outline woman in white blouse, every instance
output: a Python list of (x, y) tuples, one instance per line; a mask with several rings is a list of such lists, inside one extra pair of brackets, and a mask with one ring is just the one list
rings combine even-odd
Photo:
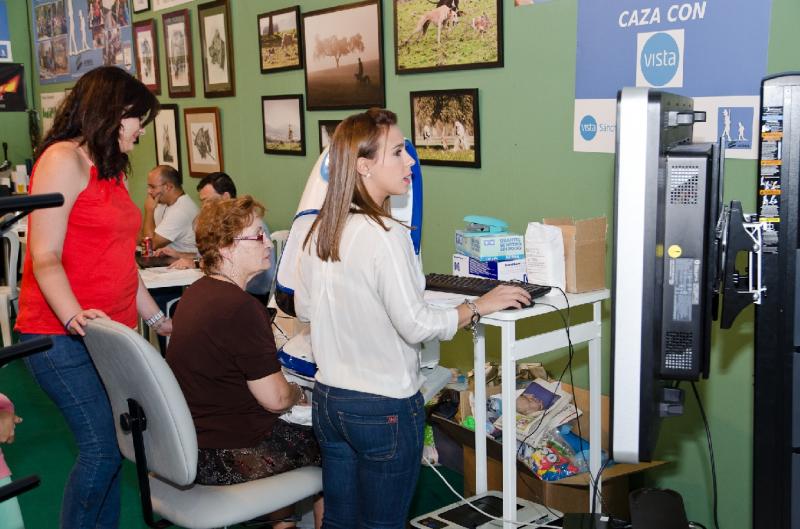
[(346, 119), (335, 130), (329, 150), (329, 188), (323, 205), (305, 241), (300, 261), (299, 284), (295, 292), (295, 307), (299, 318), (311, 322), (311, 334), (318, 370), (313, 402), (313, 425), (322, 450), (323, 488), (326, 504), (323, 529), (403, 528), (419, 472), (425, 419), (419, 371), (419, 343), (433, 339), (450, 340), (458, 328), (477, 321), (481, 315), (529, 303), (529, 295), (519, 287), (501, 286), (474, 301), (447, 310), (430, 306), (423, 299), (425, 280), (414, 254), (408, 227), (390, 217), (388, 197), (407, 193), (414, 161), (405, 149), (404, 138), (391, 111), (374, 108)]

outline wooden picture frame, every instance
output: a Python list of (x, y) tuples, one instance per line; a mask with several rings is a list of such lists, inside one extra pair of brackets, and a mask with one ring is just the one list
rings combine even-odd
[(229, 97), (235, 95), (235, 76), (230, 7), (228, 0), (217, 0), (197, 6), (201, 48), (201, 59), (203, 71), (203, 84), (205, 97)]
[(503, 67), (503, 0), (470, 0), (469, 14), (464, 13), (467, 8), (461, 3), (465, 11), (459, 10), (459, 0), (442, 0), (437, 4), (428, 0), (393, 0), (394, 14), (394, 36), (395, 74), (403, 74), (484, 68)]
[(299, 69), (303, 69), (303, 45), (300, 21), (300, 9), (298, 5), (288, 8), (269, 12), (258, 15), (259, 59), (261, 74)]
[(133, 23), (133, 40), (136, 58), (137, 75), (140, 81), (151, 90), (155, 95), (161, 95), (161, 84), (157, 34), (154, 19), (148, 19)]
[(342, 120), (319, 120), (318, 124), (319, 144), (319, 149), (321, 153), (329, 144), (335, 130), (335, 129)]
[(410, 92), (412, 139), (421, 164), (481, 168), (478, 96), (478, 89), (453, 89)]
[(162, 18), (167, 74), (168, 93), (170, 98), (189, 97), (194, 97), (195, 93), (190, 15), (188, 9), (183, 9), (164, 14)]
[(302, 30), (305, 71), (307, 110), (355, 109), (385, 106), (385, 82), (383, 50), (382, 12), (380, 0), (367, 0), (361, 2), (334, 7), (302, 14)]
[(306, 142), (302, 94), (262, 96), (261, 100), (262, 124), (264, 152), (270, 154), (305, 156), (306, 148)]
[(159, 113), (155, 118), (153, 122), (156, 157), (156, 161), (158, 165), (169, 165), (176, 169), (180, 174), (181, 170), (181, 152), (179, 122), (179, 109), (177, 104), (161, 104), (161, 109)]
[(133, 13), (140, 13), (150, 9), (150, 0), (132, 0)]
[(184, 113), (185, 131), (189, 168), (189, 175), (199, 177), (215, 172), (224, 171), (224, 163), (221, 139), (220, 115), (218, 107), (199, 107), (195, 108), (185, 108)]

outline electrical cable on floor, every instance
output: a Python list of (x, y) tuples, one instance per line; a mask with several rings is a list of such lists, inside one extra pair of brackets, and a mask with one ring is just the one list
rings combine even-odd
[(706, 414), (697, 390), (695, 383), (691, 381), (691, 386), (696, 399), (703, 422), (706, 434), (708, 447), (712, 478), (713, 515), (714, 525), (716, 529), (719, 529), (718, 514), (718, 493), (715, 461), (712, 438), (709, 425)]

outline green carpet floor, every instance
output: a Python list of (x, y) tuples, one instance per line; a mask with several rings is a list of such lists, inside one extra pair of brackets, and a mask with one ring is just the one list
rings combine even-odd
[[(0, 391), (11, 398), (24, 422), (17, 427), (15, 444), (2, 446), (7, 461), (16, 478), (34, 474), (42, 478), (40, 486), (20, 496), (20, 502), (27, 529), (57, 529), (64, 484), (77, 452), (74, 443), (65, 423), (57, 409), (31, 378), (22, 361), (16, 361), (0, 370)], [(426, 513), (457, 500), (430, 469), (423, 467), (416, 493), (411, 508), (411, 517)], [(145, 527), (141, 517), (134, 465), (125, 462), (122, 489), (122, 512), (120, 529), (137, 529)], [(439, 467), (456, 490), (463, 490), (463, 477), (455, 472)]]

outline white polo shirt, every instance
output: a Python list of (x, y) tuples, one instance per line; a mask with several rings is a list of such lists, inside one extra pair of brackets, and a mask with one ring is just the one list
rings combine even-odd
[(155, 233), (172, 242), (167, 246), (179, 252), (197, 252), (194, 228), (194, 221), (199, 211), (198, 207), (187, 194), (182, 194), (172, 205), (158, 204), (154, 210)]
[(365, 215), (351, 214), (346, 223), (340, 243), (340, 262), (323, 262), (317, 255), (314, 240), (301, 252), (295, 296), (295, 309), (300, 320), (310, 322), (313, 354), (319, 369), (316, 376), (318, 381), (330, 386), (397, 398), (406, 398), (415, 394), (424, 383), (419, 371), (420, 344), (431, 339), (450, 340), (457, 330), (458, 318), (457, 309), (444, 309), (428, 305), (423, 298), (425, 279), (414, 251), (408, 228), (391, 219), (384, 220), (390, 231), (385, 231)]

